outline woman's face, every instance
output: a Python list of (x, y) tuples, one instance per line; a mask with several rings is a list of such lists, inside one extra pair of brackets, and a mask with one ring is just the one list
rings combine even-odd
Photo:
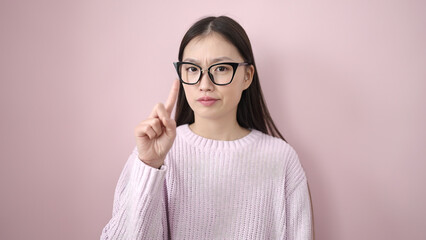
[[(209, 75), (204, 71), (202, 77), (198, 83), (194, 85), (183, 84), (184, 89), (187, 101), (194, 112), (196, 122), (198, 118), (216, 119), (214, 120), (225, 119), (236, 120), (237, 107), (241, 97), (242, 92), (250, 86), (254, 72), (254, 67), (251, 65), (248, 66), (239, 66), (236, 71), (233, 79), (230, 84), (222, 86), (215, 85), (210, 79)], [(182, 61), (194, 63), (200, 66), (203, 70), (216, 63), (225, 62), (233, 62), (240, 63), (244, 62), (236, 47), (219, 34), (213, 33), (205, 36), (197, 37), (191, 40), (184, 49)]]

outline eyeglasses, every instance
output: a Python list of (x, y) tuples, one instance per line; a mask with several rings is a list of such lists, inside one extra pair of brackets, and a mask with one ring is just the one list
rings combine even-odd
[(193, 63), (187, 62), (173, 62), (181, 82), (190, 85), (194, 85), (198, 83), (201, 79), (204, 71), (207, 71), (211, 81), (217, 85), (227, 85), (231, 83), (238, 67), (239, 66), (251, 65), (248, 63), (237, 63), (231, 62), (217, 63), (212, 65), (207, 69), (203, 70), (200, 66)]

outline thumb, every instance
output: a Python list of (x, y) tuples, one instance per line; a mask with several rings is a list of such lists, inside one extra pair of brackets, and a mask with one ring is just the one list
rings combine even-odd
[(175, 120), (174, 120), (170, 118), (163, 117), (161, 120), (166, 129), (166, 134), (169, 136), (175, 136), (176, 132), (176, 124)]

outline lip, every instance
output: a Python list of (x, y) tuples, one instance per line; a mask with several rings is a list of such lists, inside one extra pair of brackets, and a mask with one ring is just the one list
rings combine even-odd
[(211, 98), (213, 97), (203, 96), (205, 97), (201, 97), (196, 100), (205, 106), (210, 106), (214, 104), (215, 102), (219, 100), (220, 99)]

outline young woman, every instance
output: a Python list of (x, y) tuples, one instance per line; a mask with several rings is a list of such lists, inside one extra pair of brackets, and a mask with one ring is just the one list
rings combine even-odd
[[(100, 239), (312, 239), (312, 219), (310, 199), (306, 176), (295, 151), (284, 139), (273, 123), (263, 98), (250, 42), (243, 28), (228, 16), (202, 18), (190, 28), (182, 40), (179, 52), (179, 62), (174, 63), (180, 80), (174, 82), (168, 99), (165, 104), (157, 104), (148, 118), (135, 127), (136, 146), (124, 167), (116, 187), (112, 218), (104, 228)], [(177, 98), (175, 120), (170, 117)]]

